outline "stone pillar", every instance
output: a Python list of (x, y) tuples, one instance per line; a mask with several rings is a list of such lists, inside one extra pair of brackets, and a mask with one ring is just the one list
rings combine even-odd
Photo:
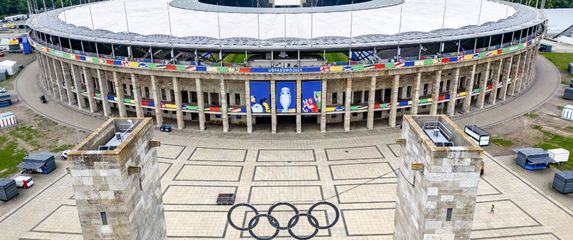
[(489, 103), (493, 106), (496, 102), (498, 96), (497, 91), (498, 93), (498, 86), (501, 76), (501, 72), (503, 64), (503, 60), (505, 59), (501, 59), (500, 58), (498, 67), (494, 76), (494, 80), (491, 95), (490, 93)]
[(185, 126), (182, 109), (182, 99), (181, 92), (179, 86), (177, 77), (173, 77), (172, 80), (173, 87), (175, 98), (176, 111), (177, 125), (177, 129), (181, 129), (185, 128)]
[(537, 54), (539, 46), (537, 45), (536, 45), (533, 50), (530, 63), (528, 78), (528, 85), (532, 83), (535, 77), (535, 66)]
[(246, 114), (246, 119), (247, 129), (247, 133), (252, 133), (252, 125), (253, 127), (252, 118), (251, 102), (250, 97), (251, 96), (250, 89), (250, 80), (245, 80), (245, 94)]
[(85, 106), (85, 102), (82, 93), (81, 95), (82, 90), (81, 86), (81, 76), (78, 76), (78, 74), (75, 70), (75, 68), (73, 64), (70, 64), (69, 66), (71, 70), (72, 81), (73, 81), (76, 88), (76, 94), (78, 106), (79, 109), (83, 109), (87, 106)]
[(395, 127), (396, 125), (397, 112), (398, 96), (399, 83), (400, 79), (400, 75), (395, 75), (393, 79), (392, 85), (391, 100), (391, 107), (389, 117), (389, 126), (391, 127)]
[(526, 75), (527, 69), (529, 66), (529, 60), (530, 51), (526, 51), (524, 55), (524, 63), (521, 74), (520, 78), (520, 82), (519, 91), (522, 91), (526, 86), (527, 85), (526, 80)]
[(275, 80), (271, 80), (270, 82), (271, 104), (271, 131), (274, 135), (277, 131), (277, 124), (276, 105), (276, 84)]
[(352, 98), (352, 78), (347, 78), (346, 83), (346, 91), (344, 120), (344, 130), (346, 131), (350, 131), (350, 126), (351, 114), (350, 109)]
[(226, 86), (225, 81), (222, 77), (219, 82), (220, 82), (220, 99), (222, 116), (223, 130), (224, 133), (228, 132), (229, 128), (228, 109), (228, 107), (226, 95)]
[(141, 90), (135, 75), (133, 72), (131, 75), (131, 80), (133, 87), (133, 95), (136, 107), (136, 114), (138, 118), (143, 118), (144, 116), (142, 107), (142, 103)]
[[(503, 82), (503, 86), (501, 92), (501, 100), (504, 101), (506, 100), (507, 96), (509, 80), (511, 76), (511, 72), (513, 61), (513, 57), (512, 55), (509, 59), (509, 63), (506, 64), (506, 71)], [(514, 82), (514, 79), (512, 79), (512, 82)]]
[(296, 131), (297, 133), (301, 133), (302, 131), (302, 104), (302, 83), (301, 79), (297, 79), (296, 82)]
[(63, 89), (61, 78), (59, 78), (58, 69), (56, 66), (56, 60), (54, 59), (52, 59), (52, 64), (54, 72), (55, 80), (57, 84), (55, 85), (57, 86), (56, 88), (58, 92), (59, 98), (60, 96), (60, 101), (64, 102), (64, 95), (62, 91), (62, 87)]
[[(62, 77), (64, 81), (66, 86), (67, 100), (69, 105), (73, 105), (74, 103), (73, 93), (72, 89), (72, 85), (70, 80), (67, 76), (67, 71), (66, 73), (65, 67), (62, 61), (59, 61), (60, 63), (62, 73)], [(78, 92), (77, 94), (79, 94)]]
[(49, 65), (48, 58), (40, 54), (40, 58), (42, 59), (44, 67), (47, 72), (48, 82), (49, 82), (50, 92), (52, 93), (52, 97), (55, 99), (57, 95), (57, 92), (55, 86), (58, 86), (54, 84), (54, 78), (53, 78), (51, 69)]
[[(159, 95), (159, 89), (157, 85), (157, 81), (155, 76), (151, 74), (151, 87), (152, 95), (154, 103), (154, 107), (155, 115), (157, 126), (161, 126), (163, 123), (163, 112), (161, 108), (161, 99)], [(198, 97), (199, 99), (199, 94)]]
[(412, 115), (417, 115), (418, 113), (419, 101), (420, 89), (422, 74), (421, 72), (418, 72), (416, 78), (414, 86), (414, 90), (412, 99), (411, 114)]
[(517, 57), (517, 61), (516, 65), (514, 69), (514, 73), (512, 78), (512, 82), (510, 90), (510, 95), (513, 96), (515, 95), (516, 89), (518, 82), (520, 82), (519, 77), (519, 72), (521, 65), (520, 65), (521, 63), (522, 55), (518, 55)]
[(371, 78), (369, 91), (368, 100), (368, 107), (367, 124), (367, 128), (371, 131), (374, 127), (374, 113), (375, 101), (376, 81), (377, 81), (376, 76), (372, 76)]
[(322, 82), (321, 93), (321, 108), (320, 121), (320, 125), (321, 133), (325, 133), (326, 131), (326, 121), (327, 117), (326, 113), (327, 99), (327, 81), (326, 79), (322, 79), (321, 84)]
[(109, 91), (107, 83), (102, 77), (100, 69), (96, 69), (97, 73), (98, 82), (100, 90), (100, 98), (101, 96), (103, 110), (104, 116), (110, 117), (111, 115), (111, 110), (110, 105), (108, 99), (108, 93)]
[(97, 105), (94, 97), (95, 93), (94, 89), (93, 80), (86, 70), (86, 68), (84, 67), (82, 67), (86, 84), (87, 92), (88, 96), (88, 100), (90, 111), (90, 112), (95, 113), (98, 109), (97, 110)]
[(127, 117), (126, 107), (124, 102), (123, 101), (124, 97), (125, 99), (123, 86), (119, 81), (118, 75), (116, 71), (112, 72), (113, 76), (114, 84), (116, 92), (117, 103), (118, 105), (119, 115), (122, 119), (123, 118)]
[(430, 115), (435, 115), (437, 114), (439, 98), (440, 90), (440, 85), (442, 73), (442, 70), (438, 70), (436, 73), (434, 85), (433, 90), (432, 98), (432, 102), (430, 110)]
[(471, 108), (471, 100), (473, 91), (473, 87), (476, 73), (476, 69), (477, 65), (475, 63), (472, 67), (471, 76), (470, 75), (470, 80), (467, 85), (466, 90), (466, 95), (464, 99), (462, 110), (465, 114), (466, 113), (470, 112)]
[(204, 108), (205, 110), (204, 102), (204, 98), (202, 90), (201, 80), (200, 78), (196, 78), (195, 80), (196, 86), (197, 95), (198, 103), (199, 127), (199, 129), (202, 131), (206, 130), (205, 129), (205, 115)]
[(480, 85), (481, 91), (479, 95), (477, 104), (477, 108), (482, 109), (484, 108), (484, 105), (487, 88), (487, 83), (489, 79), (489, 75), (491, 64), (491, 62), (488, 62), (486, 66), (486, 70), (484, 76), (482, 77), (481, 86)]
[(450, 82), (450, 92), (449, 90), (450, 99), (447, 106), (447, 115), (450, 116), (454, 116), (455, 114), (455, 108), (457, 100), (457, 91), (460, 75), (460, 67), (456, 68), (453, 81)]
[(44, 81), (44, 86), (47, 91), (53, 95), (54, 95), (52, 91), (50, 81), (46, 70), (46, 66), (43, 58), (41, 54), (40, 53), (36, 53), (36, 57), (38, 61), (39, 66), (42, 72), (42, 77)]

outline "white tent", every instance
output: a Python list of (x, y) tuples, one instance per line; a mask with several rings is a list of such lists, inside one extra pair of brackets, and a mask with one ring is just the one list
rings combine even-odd
[(3, 71), (7, 71), (8, 73), (8, 75), (14, 75), (17, 71), (18, 69), (17, 62), (8, 60), (4, 60), (6, 61), (0, 62), (0, 71), (5, 72)]

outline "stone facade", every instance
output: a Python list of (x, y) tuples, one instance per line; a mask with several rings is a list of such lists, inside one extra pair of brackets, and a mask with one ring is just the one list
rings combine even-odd
[[(277, 124), (289, 123), (296, 127), (296, 132), (302, 132), (305, 124), (320, 125), (321, 132), (328, 132), (328, 125), (343, 125), (348, 132), (361, 121), (369, 129), (382, 125), (396, 126), (402, 116), (409, 114), (446, 114), (451, 117), (458, 113), (465, 113), (499, 103), (525, 89), (533, 78), (533, 72), (538, 42), (516, 51), (508, 52), (481, 59), (406, 68), (380, 69), (351, 72), (299, 73), (267, 74), (174, 72), (170, 71), (139, 69), (117, 66), (110, 66), (72, 60), (37, 51), (39, 61), (43, 71), (43, 85), (55, 98), (88, 111), (100, 112), (105, 116), (127, 117), (128, 113), (132, 115), (154, 117), (157, 125), (173, 118), (177, 128), (196, 128), (203, 131), (213, 119), (220, 124), (225, 132), (239, 127), (250, 133), (255, 125), (269, 124), (274, 134)], [(322, 80), (322, 110), (318, 113), (291, 112), (278, 114), (274, 107), (270, 113), (251, 113), (247, 82), (268, 81), (272, 87), (281, 81), (306, 81), (308, 80)], [(153, 106), (140, 103), (139, 99), (145, 102), (155, 102)], [(301, 93), (301, 84), (297, 84), (296, 92)], [(345, 110), (327, 110), (338, 106)], [(186, 109), (187, 105), (197, 107), (193, 109)], [(270, 105), (275, 106), (275, 102), (271, 100)], [(227, 110), (235, 108), (240, 111)]]
[[(449, 119), (445, 116), (439, 115), (437, 116), (405, 116), (402, 127), (401, 152), (401, 161), (398, 174), (398, 184), (395, 220), (395, 232), (394, 239), (404, 240), (417, 239), (469, 239), (474, 215), (481, 164), (483, 156), (483, 150)], [(423, 122), (436, 120), (440, 122), (453, 133), (451, 138), (454, 143), (454, 147), (437, 147), (421, 128)]]
[[(152, 121), (148, 118), (110, 119), (71, 151), (68, 156), (76, 201), (84, 239), (164, 239), (166, 235), (165, 220), (161, 192), (159, 171), (155, 147), (160, 143), (152, 141), (153, 135)], [(131, 121), (135, 125), (114, 150), (98, 150), (100, 146), (104, 145), (119, 132), (125, 132)]]

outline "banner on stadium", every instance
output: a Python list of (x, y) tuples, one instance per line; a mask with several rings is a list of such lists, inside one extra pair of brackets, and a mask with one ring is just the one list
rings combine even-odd
[(250, 98), (251, 112), (256, 113), (271, 113), (270, 104), (270, 81), (250, 81)]
[(313, 80), (309, 81), (302, 81), (302, 88), (301, 99), (302, 103), (301, 104), (303, 113), (314, 113), (321, 112), (321, 108), (322, 104), (321, 100), (322, 92), (321, 90), (322, 84), (320, 80)]
[(276, 95), (276, 100), (277, 112), (281, 113), (296, 112), (296, 81), (276, 81), (276, 87), (275, 91)]

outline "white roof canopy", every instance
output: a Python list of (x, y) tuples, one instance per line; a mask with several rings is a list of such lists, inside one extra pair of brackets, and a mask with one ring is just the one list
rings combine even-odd
[(110, 0), (82, 6), (67, 10), (59, 15), (59, 19), (73, 25), (116, 32), (129, 32), (144, 35), (154, 35), (159, 34), (180, 37), (200, 36), (223, 39), (228, 38), (248, 38), (261, 39), (294, 38), (308, 39), (322, 37), (353, 37), (378, 34), (391, 35), (406, 32), (429, 32), (444, 28), (456, 29), (470, 25), (479, 25), (489, 22), (494, 22), (511, 16), (517, 12), (513, 7), (497, 2), (486, 0), (406, 0), (403, 4), (381, 8), (351, 11), (302, 13), (247, 13), (211, 12), (176, 8), (169, 5), (167, 0), (125, 0), (125, 9), (123, 0)]

